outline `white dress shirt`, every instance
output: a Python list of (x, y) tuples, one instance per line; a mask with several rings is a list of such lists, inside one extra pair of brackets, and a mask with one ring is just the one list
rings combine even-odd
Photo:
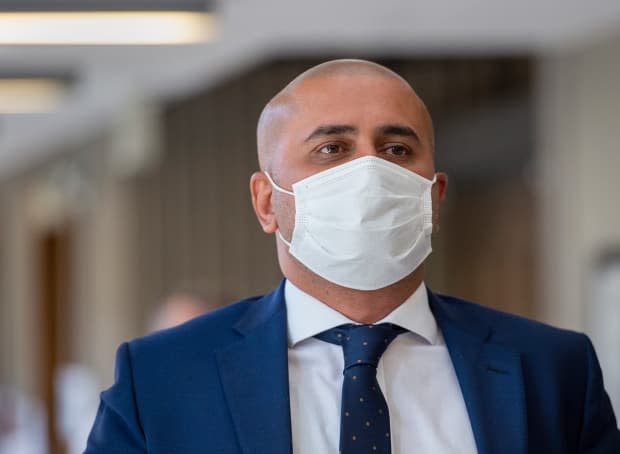
[[(444, 339), (430, 310), (425, 287), (423, 283), (405, 302), (378, 323), (393, 323), (408, 330), (393, 341), (380, 359), (377, 370), (377, 380), (388, 404), (391, 428), (392, 454), (424, 454), (451, 453), (468, 454), (477, 452), (473, 434), (463, 398)], [(339, 325), (354, 322), (302, 291), (287, 280), (285, 284), (285, 297), (287, 313), (289, 377), (293, 454), (336, 454), (339, 450), (340, 409), (344, 363), (342, 347), (316, 339), (314, 335)]]

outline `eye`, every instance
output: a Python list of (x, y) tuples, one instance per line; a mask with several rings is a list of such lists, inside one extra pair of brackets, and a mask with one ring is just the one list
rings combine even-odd
[(320, 153), (327, 154), (336, 154), (344, 150), (343, 146), (339, 144), (335, 143), (328, 143), (318, 148), (318, 152)]
[(405, 156), (411, 153), (410, 149), (406, 146), (399, 144), (392, 144), (394, 145), (389, 145), (384, 148), (385, 152), (391, 155), (398, 156)]

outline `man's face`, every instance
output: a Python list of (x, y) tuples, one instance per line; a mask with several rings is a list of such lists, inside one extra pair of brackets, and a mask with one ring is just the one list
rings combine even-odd
[[(327, 169), (364, 156), (375, 156), (395, 163), (428, 179), (432, 179), (434, 174), (432, 125), (423, 104), (406, 84), (398, 79), (373, 75), (335, 75), (312, 78), (304, 81), (294, 88), (293, 101), (274, 146), (271, 162), (271, 174), (278, 185), (290, 190), (293, 183)], [(294, 201), (292, 197), (274, 191), (272, 197), (273, 207), (278, 227), (285, 238), (290, 239), (294, 225)], [(442, 188), (445, 183), (442, 175)]]

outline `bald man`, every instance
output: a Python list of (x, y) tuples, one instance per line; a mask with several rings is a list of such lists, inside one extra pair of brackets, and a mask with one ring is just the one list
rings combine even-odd
[(268, 103), (260, 116), (257, 135), (260, 170), (251, 176), (250, 187), (253, 206), (262, 230), (275, 236), (279, 265), (286, 279), (271, 294), (241, 301), (176, 328), (124, 343), (117, 352), (116, 383), (104, 393), (86, 452), (91, 453), (363, 454), (456, 453), (620, 453), (620, 437), (593, 348), (587, 337), (484, 308), (470, 302), (435, 294), (424, 285), (424, 262), (431, 251), (431, 235), (439, 230), (439, 210), (446, 191), (447, 175), (435, 171), (433, 125), (426, 107), (405, 80), (388, 69), (368, 61), (340, 60), (320, 64), (297, 77)]

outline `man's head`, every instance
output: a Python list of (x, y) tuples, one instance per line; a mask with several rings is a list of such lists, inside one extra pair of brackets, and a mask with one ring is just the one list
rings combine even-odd
[(149, 331), (151, 332), (169, 328), (179, 325), (200, 315), (207, 311), (207, 307), (204, 302), (194, 296), (184, 293), (174, 293), (167, 297), (157, 309), (149, 323)]
[[(339, 101), (333, 98), (334, 91), (344, 98), (356, 91), (363, 91), (367, 88), (372, 88), (377, 96), (381, 94), (379, 87), (386, 89), (392, 88), (391, 93), (399, 90), (407, 95), (402, 101), (415, 110), (414, 116), (419, 117), (421, 133), (428, 139), (430, 149), (434, 149), (434, 135), (432, 121), (426, 107), (422, 101), (402, 77), (385, 67), (372, 62), (361, 60), (334, 60), (313, 67), (298, 76), (267, 103), (260, 116), (257, 129), (257, 140), (259, 163), (262, 171), (272, 172), (272, 158), (283, 136), (290, 134), (291, 118), (309, 112), (313, 105), (320, 108), (319, 94), (323, 94), (321, 101), (326, 105), (325, 101), (335, 103)], [(359, 108), (364, 99), (358, 98), (353, 107)], [(349, 90), (342, 90), (342, 84), (349, 85)], [(333, 112), (336, 119), (341, 112)], [(381, 106), (373, 104), (373, 109)], [(329, 92), (322, 92), (327, 88)]]
[[(434, 162), (434, 141), (432, 121), (425, 105), (405, 80), (387, 68), (371, 62), (359, 60), (335, 60), (316, 66), (303, 73), (291, 82), (266, 105), (259, 119), (257, 131), (258, 152), (261, 171), (252, 176), (251, 189), (254, 208), (264, 231), (271, 234), (278, 230), (289, 242), (294, 228), (295, 203), (292, 197), (274, 191), (265, 174), (266, 171), (280, 187), (290, 190), (292, 184), (314, 174), (364, 156), (373, 156), (388, 160), (429, 180), (435, 175)], [(285, 245), (278, 240), (279, 260), (285, 276), (305, 267), (289, 256)], [(433, 189), (433, 204), (435, 214), (444, 195), (446, 180), (445, 174), (437, 174), (437, 182)]]

